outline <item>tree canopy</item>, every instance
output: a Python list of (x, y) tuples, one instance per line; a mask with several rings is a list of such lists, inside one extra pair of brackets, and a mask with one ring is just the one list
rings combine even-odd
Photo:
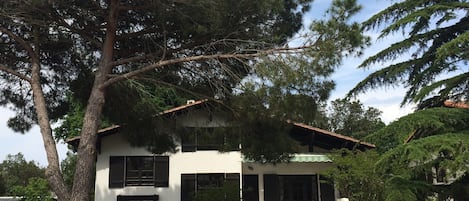
[[(339, 150), (331, 156), (338, 166), (330, 170), (328, 176), (334, 178), (340, 188), (353, 200), (362, 200), (377, 196), (379, 200), (396, 201), (405, 199), (410, 201), (425, 200), (432, 197), (436, 200), (444, 200), (453, 199), (459, 201), (468, 199), (469, 170), (467, 166), (469, 162), (469, 151), (468, 147), (469, 139), (469, 113), (467, 109), (447, 108), (436, 107), (423, 110), (404, 116), (365, 138), (366, 141), (376, 144), (376, 150), (370, 150), (366, 152)], [(370, 187), (366, 186), (370, 183), (375, 183)], [(356, 181), (360, 185), (353, 185)]]
[[(354, 0), (334, 0), (327, 19), (315, 22), (308, 29), (303, 45), (299, 47), (288, 47), (287, 40), (301, 29), (303, 13), (310, 9), (308, 0), (243, 1), (180, 1), (172, 0), (92, 1), (70, 0), (61, 1), (45, 0), (9, 0), (0, 2), (0, 57), (2, 62), (0, 66), (0, 104), (11, 106), (18, 114), (8, 122), (15, 131), (23, 132), (36, 122), (40, 127), (49, 163), (46, 174), (52, 188), (60, 200), (87, 200), (92, 182), (96, 150), (97, 131), (106, 117), (118, 123), (125, 120), (123, 112), (147, 111), (134, 120), (143, 120), (175, 102), (164, 102), (172, 99), (172, 93), (165, 93), (168, 89), (186, 93), (183, 97), (193, 96), (223, 99), (227, 99), (234, 94), (251, 94), (266, 95), (257, 105), (270, 106), (271, 112), (281, 118), (288, 118), (289, 114), (273, 106), (287, 106), (291, 103), (299, 104), (314, 103), (325, 99), (333, 83), (324, 79), (335, 69), (343, 56), (355, 53), (367, 42), (367, 38), (362, 36), (360, 26), (347, 20), (360, 9)], [(69, 100), (77, 100), (85, 108), (80, 135), (75, 175), (72, 190), (68, 191), (59, 166), (57, 153), (50, 123), (62, 117), (68, 111)], [(310, 117), (310, 111), (295, 110), (298, 119)], [(169, 98), (158, 98), (158, 94), (167, 94)], [(244, 82), (248, 78), (258, 82)]]
[(32, 178), (40, 178), (45, 179), (44, 169), (40, 167), (33, 161), (27, 161), (21, 153), (17, 153), (19, 154), (11, 155), (9, 154), (0, 164), (0, 195), (10, 195), (14, 194), (15, 188), (26, 187), (28, 184), (28, 180)]
[(381, 119), (382, 112), (376, 108), (370, 107), (366, 107), (358, 100), (353, 101), (348, 99), (337, 99), (332, 101), (329, 109), (326, 114), (328, 123), (328, 127), (327, 128), (331, 131), (353, 137), (362, 140), (367, 136), (373, 133), (386, 125), (384, 123)]
[[(469, 195), (461, 192), (468, 191), (460, 188), (467, 185), (469, 154), (469, 113), (467, 109), (447, 108), (429, 108), (403, 117), (369, 137), (369, 140), (377, 144), (381, 151), (386, 150), (377, 163), (376, 169), (380, 171), (382, 175), (387, 175), (388, 189), (388, 200), (398, 200), (399, 195), (406, 195), (409, 200), (420, 200), (436, 193), (443, 199), (450, 197), (459, 200), (463, 200), (467, 199)], [(431, 186), (434, 182), (433, 179), (441, 179), (446, 184), (439, 187)], [(409, 187), (404, 189), (403, 186)]]
[(402, 84), (407, 90), (402, 103), (417, 102), (433, 97), (434, 104), (444, 101), (450, 98), (458, 100), (463, 99), (468, 99), (469, 89), (469, 69), (467, 63), (469, 56), (469, 15), (469, 3), (464, 0), (441, 1), (431, 0), (403, 0), (395, 3), (373, 16), (364, 23), (364, 29), (371, 29), (384, 27), (381, 31), (380, 39), (400, 31), (404, 33), (404, 39), (393, 44), (365, 60), (360, 66), (362, 68), (381, 63), (396, 61), (382, 68), (371, 74), (358, 84), (348, 94), (354, 95), (379, 86), (394, 86)]

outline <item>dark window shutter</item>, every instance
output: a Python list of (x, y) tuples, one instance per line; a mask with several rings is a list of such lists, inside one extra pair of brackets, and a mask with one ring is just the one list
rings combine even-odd
[(167, 187), (169, 186), (168, 182), (169, 184), (169, 157), (167, 156), (156, 156), (155, 159), (155, 187)]
[(194, 174), (182, 174), (181, 177), (181, 201), (193, 201), (194, 196), (196, 192), (196, 175)]
[(279, 192), (280, 192), (279, 183), (279, 179), (277, 175), (273, 174), (265, 174), (264, 176), (263, 174), (264, 180), (264, 199), (267, 201), (280, 201), (280, 197)]
[(124, 175), (125, 169), (124, 167), (125, 163), (124, 156), (112, 156), (110, 157), (109, 170), (109, 188), (122, 188), (124, 187), (124, 183), (125, 173)]

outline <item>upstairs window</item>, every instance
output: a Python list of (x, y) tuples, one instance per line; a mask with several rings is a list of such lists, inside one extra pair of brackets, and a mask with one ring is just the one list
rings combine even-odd
[(126, 157), (126, 161), (125, 184), (127, 186), (153, 186), (155, 178), (154, 173), (155, 164), (154, 157), (140, 156), (135, 157)]
[(182, 152), (192, 152), (204, 150), (219, 150), (232, 151), (239, 150), (239, 140), (235, 132), (233, 132), (233, 129), (228, 127), (187, 127), (182, 130), (181, 138), (182, 144)]
[(109, 188), (121, 188), (125, 186), (147, 186), (164, 187), (168, 187), (169, 171), (169, 156), (110, 156), (109, 175)]

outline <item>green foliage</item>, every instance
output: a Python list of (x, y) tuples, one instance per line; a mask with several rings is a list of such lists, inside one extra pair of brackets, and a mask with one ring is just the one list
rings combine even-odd
[(60, 123), (60, 126), (54, 128), (54, 136), (57, 141), (60, 140), (65, 140), (72, 137), (79, 136), (80, 134), (83, 122), (84, 113), (85, 113), (83, 105), (77, 101), (70, 97), (68, 103), (69, 101), (69, 110)]
[(448, 170), (449, 173), (455, 174), (458, 172), (469, 172), (469, 167), (466, 166), (469, 162), (469, 133), (467, 130), (460, 133), (454, 133), (442, 134), (421, 138), (399, 146), (385, 153), (377, 164), (379, 170), (387, 174), (396, 174), (408, 179), (414, 179), (419, 176), (428, 172), (431, 167), (439, 166), (440, 168)]
[[(465, 200), (469, 197), (461, 192), (461, 186), (468, 185), (467, 179), (464, 179), (469, 171), (467, 164), (469, 163), (469, 113), (467, 109), (444, 108), (432, 108), (425, 109), (403, 117), (375, 133), (367, 139), (376, 143), (379, 151), (384, 152), (377, 162), (375, 169), (386, 178), (386, 200), (393, 201), (404, 200), (422, 200), (426, 199), (430, 196), (438, 195), (438, 200), (444, 200), (448, 198), (452, 198), (458, 200)], [(440, 171), (444, 171), (444, 176), (442, 179), (448, 183), (440, 187), (436, 187), (432, 185), (433, 180)]]
[(75, 169), (76, 165), (77, 155), (71, 152), (67, 152), (67, 156), (61, 163), (61, 168), (64, 179), (66, 185), (71, 189), (73, 182), (74, 175), (75, 173)]
[[(409, 201), (413, 201), (426, 200), (427, 197), (431, 195), (429, 189), (431, 185), (425, 182), (419, 181), (410, 181), (399, 176), (392, 176), (385, 182), (386, 188), (386, 194), (385, 201), (403, 201), (401, 200)], [(417, 193), (420, 192), (420, 194)]]
[[(272, 111), (272, 109), (279, 109), (275, 108), (266, 107), (262, 98), (253, 94), (243, 94), (232, 99), (230, 105), (234, 108), (235, 114), (234, 120), (236, 127), (234, 128), (240, 137), (240, 141), (242, 146), (242, 152), (245, 157), (252, 160), (262, 162), (270, 162), (275, 163), (288, 160), (291, 154), (295, 152), (294, 142), (289, 135), (291, 127), (283, 118), (289, 114), (284, 114), (282, 110)], [(274, 117), (272, 114), (279, 115)]]
[(375, 108), (371, 107), (365, 107), (359, 100), (353, 101), (346, 99), (337, 99), (331, 102), (331, 106), (329, 110), (327, 115), (328, 123), (328, 130), (363, 140), (364, 137), (367, 136), (385, 126), (384, 122), (380, 119), (382, 112)]
[(168, 151), (174, 151), (176, 145), (174, 141), (173, 134), (169, 130), (176, 128), (158, 117), (159, 114), (168, 109), (184, 104), (186, 99), (184, 93), (179, 93), (176, 89), (160, 86), (151, 82), (145, 81), (137, 81), (129, 80), (115, 85), (109, 89), (109, 93), (113, 98), (106, 103), (103, 113), (110, 122), (123, 126), (122, 131), (130, 143), (134, 145), (143, 145), (149, 148), (149, 150), (155, 153), (162, 153)]
[(5, 195), (7, 191), (7, 187), (3, 178), (3, 176), (4, 175), (0, 174), (0, 195)]
[[(468, 99), (469, 82), (467, 69), (469, 36), (468, 32), (469, 26), (469, 18), (468, 13), (469, 3), (464, 0), (447, 1), (425, 0), (406, 0), (395, 3), (364, 22), (364, 28), (369, 29), (385, 26), (381, 31), (381, 38), (402, 30), (406, 38), (396, 43), (365, 60), (359, 67), (365, 67), (379, 63), (383, 63), (402, 58), (403, 55), (409, 55), (410, 57), (384, 67), (368, 76), (350, 91), (348, 95), (355, 95), (368, 89), (384, 86), (393, 86), (402, 84), (408, 88), (403, 103), (422, 101), (430, 96), (437, 94), (440, 102), (449, 98), (460, 99)], [(450, 74), (449, 78), (444, 76)]]
[[(371, 193), (377, 193), (380, 197), (370, 199), (377, 200), (395, 201), (408, 200), (412, 201), (423, 200), (445, 200), (449, 199), (460, 200), (468, 200), (468, 194), (464, 193), (468, 187), (469, 157), (469, 114), (467, 109), (444, 108), (431, 108), (418, 111), (403, 117), (381, 129), (365, 139), (377, 144), (377, 150), (362, 152), (342, 150), (331, 156), (337, 166), (328, 172), (329, 176), (334, 179), (341, 192), (352, 192), (347, 195), (353, 200), (367, 200), (368, 198), (353, 199), (352, 197), (363, 196), (372, 197)], [(433, 185), (433, 179), (437, 179), (437, 175), (441, 176), (446, 185)], [(371, 183), (361, 182), (365, 180)]]
[(378, 153), (372, 150), (370, 150), (363, 152), (357, 150), (353, 151), (346, 149), (341, 149), (333, 152), (330, 156), (336, 166), (326, 171), (324, 175), (332, 179), (335, 185), (341, 194), (342, 197), (346, 197), (353, 201), (369, 201), (384, 200), (385, 184), (385, 178), (375, 168), (375, 163), (380, 157)]
[(412, 135), (416, 135), (417, 138), (445, 133), (460, 132), (460, 131), (469, 130), (469, 114), (466, 109), (444, 108), (430, 108), (407, 115), (390, 124), (384, 128), (379, 130), (366, 138), (364, 140), (376, 144), (381, 153), (387, 151), (403, 143)]
[(26, 161), (21, 153), (14, 155), (7, 155), (7, 157), (0, 165), (0, 177), (2, 180), (0, 183), (3, 183), (5, 189), (3, 193), (7, 195), (13, 191), (13, 186), (27, 186), (29, 178), (45, 178), (45, 174), (44, 169), (38, 167), (34, 161)]
[(24, 201), (54, 201), (54, 200), (50, 191), (48, 183), (46, 179), (33, 177), (28, 180), (28, 185), (26, 186), (14, 186), (12, 191), (13, 195), (22, 198), (19, 200)]

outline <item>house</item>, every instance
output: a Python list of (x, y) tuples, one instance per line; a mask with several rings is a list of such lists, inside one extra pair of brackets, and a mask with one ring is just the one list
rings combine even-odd
[[(335, 201), (338, 196), (332, 185), (324, 181), (318, 173), (332, 166), (332, 162), (325, 154), (334, 148), (352, 148), (357, 147), (361, 149), (374, 148), (374, 145), (359, 141), (355, 139), (303, 124), (291, 122), (293, 128), (291, 133), (293, 138), (298, 141), (302, 151), (292, 157), (290, 163), (268, 164), (246, 160), (238, 149), (220, 153), (211, 140), (204, 140), (204, 136), (189, 132), (189, 137), (183, 138), (179, 148), (177, 152), (158, 155), (150, 153), (144, 147), (131, 147), (119, 131), (121, 127), (113, 126), (99, 131), (98, 149), (96, 168), (95, 201), (154, 201), (159, 200), (163, 201), (226, 200), (235, 200), (262, 201)], [(215, 118), (204, 109), (207, 100), (189, 102), (185, 105), (165, 111), (161, 115), (173, 116), (179, 125), (190, 128), (213, 128), (225, 124), (222, 118)], [(76, 146), (79, 140), (79, 136), (68, 140), (69, 144)]]

